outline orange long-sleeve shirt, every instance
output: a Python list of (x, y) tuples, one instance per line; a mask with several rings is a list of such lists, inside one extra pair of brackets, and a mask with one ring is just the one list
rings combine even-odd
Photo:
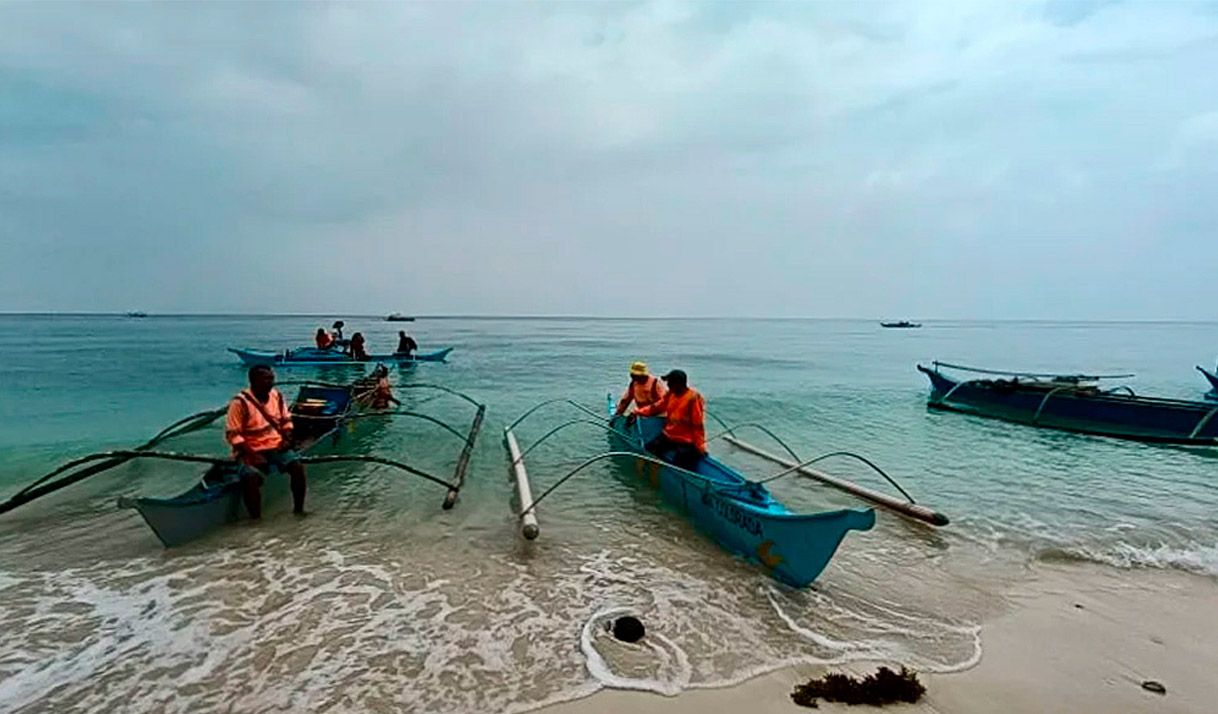
[(655, 376), (649, 376), (643, 383), (637, 383), (631, 380), (618, 403), (618, 413), (624, 413), (632, 402), (636, 405), (636, 410), (645, 407), (662, 399), (667, 390)]
[(703, 396), (693, 389), (688, 387), (683, 394), (678, 395), (670, 391), (658, 401), (635, 411), (641, 416), (666, 415), (663, 433), (672, 440), (693, 445), (703, 453), (707, 452), (704, 425), (705, 413)]

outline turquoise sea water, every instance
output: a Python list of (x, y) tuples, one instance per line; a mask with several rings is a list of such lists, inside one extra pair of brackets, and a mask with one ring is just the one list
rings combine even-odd
[[(1218, 577), (1218, 453), (1081, 436), (926, 410), (927, 382), (913, 366), (932, 359), (1030, 371), (1136, 372), (1129, 384), (1139, 393), (1199, 399), (1207, 387), (1192, 365), (1211, 363), (1218, 346), (1218, 323), (928, 322), (921, 330), (882, 330), (875, 322), (810, 320), (423, 319), (408, 326), (348, 316), (349, 330), (363, 330), (374, 352), (390, 349), (403, 326), (427, 349), (456, 346), (449, 364), (423, 366), (397, 379), (457, 387), (488, 404), (487, 420), (458, 509), (441, 512), (442, 489), (371, 466), (318, 467), (312, 474), (308, 520), (277, 514), (180, 549), (164, 551), (133, 512), (114, 509), (117, 495), (176, 493), (199, 475), (186, 466), (145, 463), (127, 466), (0, 518), (0, 598), (8, 625), (0, 636), (0, 710), (111, 709), (120, 703), (169, 711), (230, 706), (247, 712), (299, 708), (340, 711), (410, 706), (431, 711), (522, 709), (588, 692), (603, 682), (665, 691), (726, 683), (789, 662), (891, 657), (931, 671), (967, 666), (978, 654), (976, 623), (998, 603), (995, 593), (1037, 559), (1090, 559), (1118, 567), (1177, 568)], [(791, 592), (709, 542), (609, 463), (575, 478), (542, 505), (540, 540), (526, 545), (515, 531), (501, 427), (544, 398), (571, 397), (597, 408), (624, 386), (626, 367), (634, 359), (686, 370), (713, 412), (728, 423), (763, 422), (805, 456), (846, 449), (875, 460), (921, 501), (952, 516), (952, 525), (936, 531), (879, 511), (876, 530), (850, 535), (813, 590)], [(309, 343), (315, 329), (333, 318), (0, 316), (0, 499), (67, 457), (139, 443), (179, 416), (221, 405), (244, 383), (244, 371), (224, 346), (282, 347)], [(445, 476), (461, 445), (424, 423), (363, 424), (346, 448), (403, 459)], [(572, 428), (529, 455), (535, 492), (608, 444), (593, 428)], [(619, 647), (598, 634), (599, 618), (621, 606), (640, 613), (657, 635), (644, 650)], [(808, 510), (857, 504), (851, 498), (806, 481), (785, 479), (773, 489), (792, 506)], [(466, 403), (410, 392), (407, 404), (463, 427), (473, 415)], [(539, 412), (517, 430), (524, 445), (573, 416), (557, 407)], [(720, 444), (711, 449), (754, 477), (779, 470)], [(220, 431), (215, 428), (184, 439), (175, 449), (223, 453)], [(847, 463), (828, 462), (825, 469), (880, 489), (881, 481)], [(316, 371), (292, 371), (280, 379), (320, 376)]]

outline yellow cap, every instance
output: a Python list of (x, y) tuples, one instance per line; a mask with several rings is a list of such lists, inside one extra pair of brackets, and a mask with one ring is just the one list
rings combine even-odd
[(648, 368), (646, 363), (640, 361), (636, 361), (630, 365), (630, 374), (633, 376), (644, 376), (648, 375)]

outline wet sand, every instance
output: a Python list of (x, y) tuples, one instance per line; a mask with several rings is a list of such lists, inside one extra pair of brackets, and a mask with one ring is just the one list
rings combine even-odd
[[(895, 707), (891, 711), (952, 713), (1001, 712), (1213, 712), (1218, 705), (1218, 678), (1213, 669), (1218, 660), (1218, 579), (1170, 571), (1122, 570), (1085, 564), (1040, 564), (1029, 570), (1027, 578), (1002, 594), (1008, 607), (983, 622), (981, 660), (962, 673), (920, 676), (928, 692), (919, 705)], [(615, 712), (638, 714), (691, 714), (708, 711), (736, 711), (751, 714), (808, 711), (789, 699), (795, 684), (826, 672), (826, 667), (804, 666), (782, 669), (728, 688), (687, 690), (674, 698), (639, 692), (603, 690), (590, 697), (540, 710), (550, 714), (597, 714)], [(819, 711), (869, 712), (878, 708), (819, 702)], [(856, 663), (834, 671), (869, 672), (879, 663)], [(1163, 683), (1167, 694), (1150, 693), (1141, 687), (1146, 679)]]

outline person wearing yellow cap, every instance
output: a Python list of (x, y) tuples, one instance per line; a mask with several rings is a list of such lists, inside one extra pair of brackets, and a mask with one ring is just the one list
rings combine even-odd
[(617, 406), (616, 415), (624, 415), (633, 401), (636, 410), (649, 406), (658, 402), (665, 396), (666, 389), (655, 376), (650, 375), (646, 363), (637, 360), (630, 367), (630, 381)]

